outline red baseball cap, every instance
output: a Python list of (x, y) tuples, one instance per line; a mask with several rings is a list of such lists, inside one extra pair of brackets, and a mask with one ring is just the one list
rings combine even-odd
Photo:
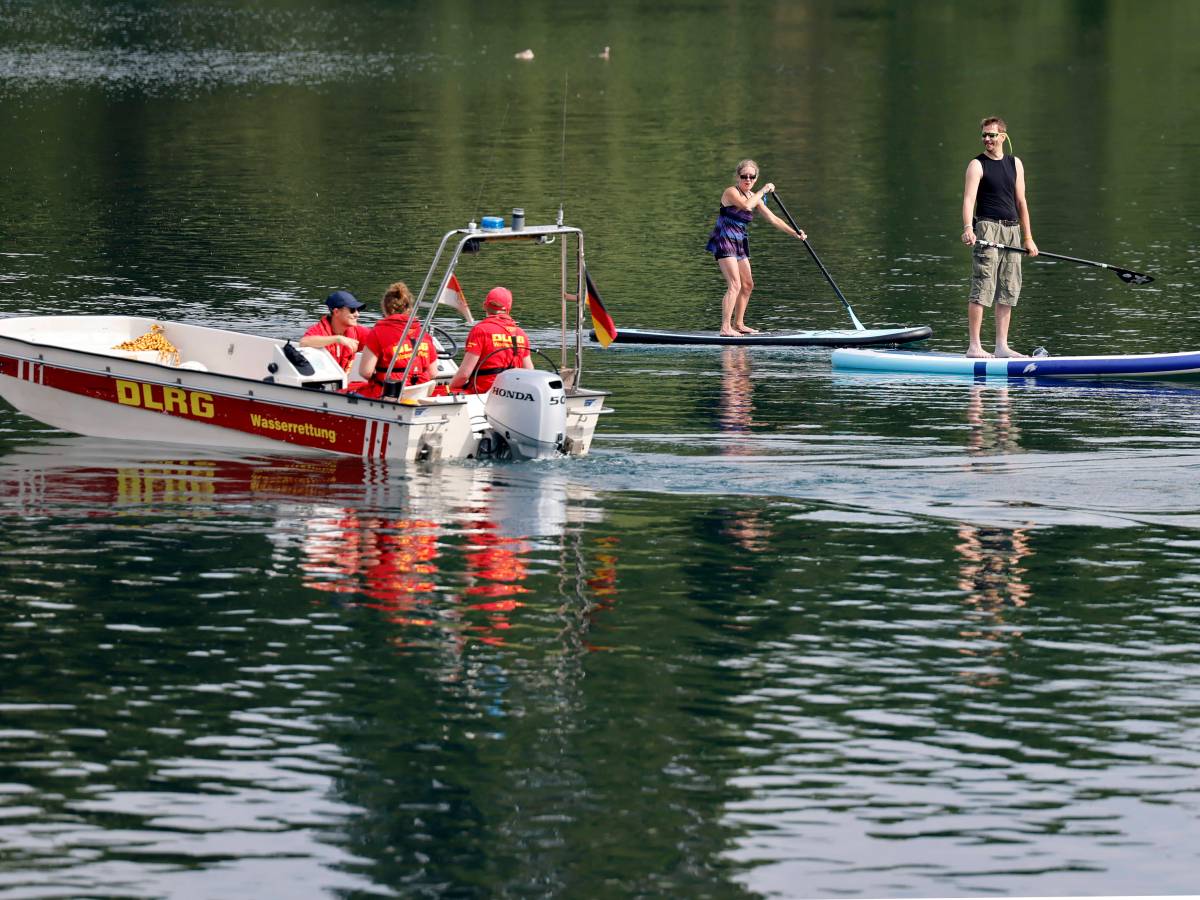
[(507, 311), (511, 310), (513, 300), (511, 290), (501, 286), (496, 286), (488, 292), (484, 301), (484, 306), (487, 308), (498, 309)]

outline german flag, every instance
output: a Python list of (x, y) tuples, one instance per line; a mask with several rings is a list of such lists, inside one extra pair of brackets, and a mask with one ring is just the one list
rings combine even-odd
[(592, 280), (589, 272), (585, 268), (586, 292), (586, 297), (597, 341), (604, 347), (609, 346), (617, 336), (617, 329), (611, 317), (606, 309)]

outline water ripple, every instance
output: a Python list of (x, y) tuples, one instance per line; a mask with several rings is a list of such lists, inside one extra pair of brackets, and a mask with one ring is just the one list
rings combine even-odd
[(318, 85), (358, 78), (368, 74), (379, 77), (391, 76), (396, 66), (415, 67), (417, 60), (397, 60), (388, 55), (352, 53), (323, 50), (276, 52), (229, 51), (212, 49), (170, 52), (134, 50), (75, 50), (59, 47), (0, 49), (0, 91), (44, 87), (93, 86), (116, 90), (135, 88), (148, 92), (183, 92), (221, 87), (280, 85)]

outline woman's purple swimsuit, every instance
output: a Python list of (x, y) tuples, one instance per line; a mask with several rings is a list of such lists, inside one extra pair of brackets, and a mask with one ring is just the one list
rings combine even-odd
[(716, 222), (706, 247), (706, 252), (712, 252), (717, 259), (729, 257), (740, 259), (750, 259), (747, 228), (753, 217), (753, 211), (740, 209), (734, 206), (722, 206), (719, 211)]

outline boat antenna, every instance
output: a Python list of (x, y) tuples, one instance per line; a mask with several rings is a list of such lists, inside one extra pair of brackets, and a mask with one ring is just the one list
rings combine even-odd
[(568, 72), (564, 70), (564, 95), (562, 119), (561, 155), (560, 164), (560, 203), (557, 218), (557, 224), (560, 228), (563, 224), (564, 216), (563, 210), (565, 199), (565, 157), (566, 135), (566, 121), (568, 90)]
[(511, 104), (511, 100), (506, 106), (499, 129), (493, 136), (491, 147), (487, 159), (487, 163), (477, 196), (475, 204), (476, 211), (472, 221), (479, 221), (481, 208), (480, 203), (482, 195), (490, 174), (491, 165), (494, 158), (497, 142), (501, 134), (503, 134)]

